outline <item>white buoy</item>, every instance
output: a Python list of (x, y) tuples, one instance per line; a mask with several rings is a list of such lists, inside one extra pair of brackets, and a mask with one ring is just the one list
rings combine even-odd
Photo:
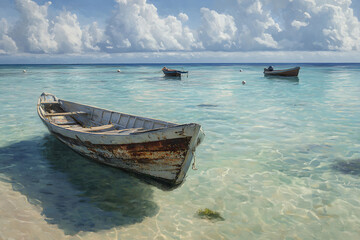
[(23, 70), (23, 73), (26, 73), (26, 70)]
[(117, 72), (121, 72), (120, 68), (119, 70), (118, 68)]
[(246, 83), (246, 81), (242, 81), (242, 84), (245, 85)]

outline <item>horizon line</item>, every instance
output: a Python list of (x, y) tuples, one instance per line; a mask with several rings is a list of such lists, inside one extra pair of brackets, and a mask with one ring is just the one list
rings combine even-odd
[(360, 64), (360, 62), (179, 62), (163, 63), (165, 62), (151, 63), (138, 63), (134, 62), (124, 63), (120, 63), (112, 62), (104, 63), (98, 62), (100, 63), (0, 63), (0, 67), (2, 65), (172, 65), (181, 64), (185, 65), (194, 64)]

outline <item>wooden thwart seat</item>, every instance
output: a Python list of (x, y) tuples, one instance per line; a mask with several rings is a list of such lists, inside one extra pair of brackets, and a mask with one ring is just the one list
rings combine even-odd
[(108, 132), (114, 134), (123, 133), (127, 132), (128, 133), (133, 133), (140, 130), (143, 130), (143, 128), (132, 128), (117, 130), (115, 126), (112, 124), (107, 124), (109, 125), (104, 125), (93, 127), (87, 128), (83, 128), (79, 129), (80, 131), (87, 132), (99, 132), (104, 133)]
[(103, 125), (94, 127), (86, 128), (82, 129), (82, 131), (91, 132), (102, 131), (115, 130), (115, 126), (112, 124), (108, 124), (110, 125)]
[(56, 116), (68, 116), (75, 115), (84, 114), (88, 114), (88, 113), (80, 111), (76, 111), (78, 112), (69, 112), (53, 113), (47, 113), (46, 112), (45, 117)]

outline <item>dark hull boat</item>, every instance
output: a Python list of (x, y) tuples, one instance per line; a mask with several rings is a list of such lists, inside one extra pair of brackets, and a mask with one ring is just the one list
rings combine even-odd
[(172, 77), (181, 77), (181, 74), (188, 74), (188, 71), (181, 71), (173, 69), (169, 69), (165, 67), (162, 70), (165, 76)]
[(280, 70), (275, 70), (269, 71), (266, 67), (264, 70), (264, 75), (269, 76), (278, 76), (293, 77), (298, 76), (300, 68), (301, 67), (297, 67), (288, 69)]
[(182, 183), (194, 156), (196, 148), (203, 140), (204, 134), (199, 124), (193, 123), (179, 125), (174, 123), (117, 112), (112, 111), (59, 99), (51, 94), (44, 93), (39, 97), (37, 108), (38, 114), (42, 121), (51, 133), (62, 142), (80, 154), (105, 164), (116, 167), (152, 178), (173, 185), (177, 185)]

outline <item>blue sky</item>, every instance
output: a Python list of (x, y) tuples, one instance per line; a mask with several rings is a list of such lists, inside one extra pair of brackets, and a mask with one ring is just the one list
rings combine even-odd
[(41, 63), (152, 62), (315, 62), (360, 62), (360, 0), (191, 0), (60, 0), (50, 1), (38, 0), (0, 0), (0, 63)]

